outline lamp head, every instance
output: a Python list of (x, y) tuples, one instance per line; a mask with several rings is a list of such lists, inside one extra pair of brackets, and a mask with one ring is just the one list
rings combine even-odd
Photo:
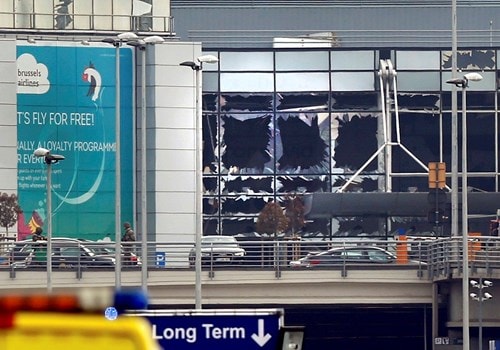
[(50, 152), (48, 149), (42, 148), (37, 148), (34, 152), (34, 156), (37, 157), (43, 157), (47, 156)]
[(113, 46), (116, 42), (116, 40), (117, 39), (108, 37), (103, 39), (102, 38), (101, 42), (107, 43), (109, 44), (113, 44)]
[(469, 81), (481, 81), (483, 78), (480, 74), (475, 72), (471, 72), (464, 75), (464, 78)]
[(142, 39), (138, 39), (140, 40), (135, 40), (129, 41), (125, 44), (139, 48), (141, 50), (145, 50), (145, 46), (146, 44), (144, 40)]
[(165, 41), (162, 37), (155, 35), (146, 37), (143, 39), (145, 43), (150, 44), (159, 44), (164, 42)]
[(204, 55), (197, 57), (197, 61), (200, 63), (216, 63), (220, 60), (215, 56), (211, 55)]
[(134, 39), (138, 39), (138, 37), (135, 33), (131, 32), (125, 32), (117, 35), (117, 38), (122, 41), (125, 41)]
[(467, 80), (463, 78), (456, 78), (454, 79), (450, 79), (446, 81), (446, 83), (456, 85), (454, 86), (460, 87), (462, 88), (467, 86)]
[(199, 70), (201, 66), (192, 61), (185, 61), (179, 64), (182, 66), (186, 66), (189, 67), (194, 70)]

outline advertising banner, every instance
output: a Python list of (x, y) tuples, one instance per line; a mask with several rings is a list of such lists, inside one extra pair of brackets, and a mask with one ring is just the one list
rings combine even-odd
[[(35, 148), (44, 148), (55, 154), (62, 155), (65, 159), (51, 166), (52, 231), (54, 237), (69, 237), (101, 240), (114, 239), (115, 223), (115, 168), (116, 142), (115, 128), (116, 82), (116, 49), (112, 47), (92, 47), (72, 46), (62, 43), (49, 43), (44, 46), (17, 46), (17, 53), (18, 191), (22, 212), (18, 222), (18, 240), (30, 238), (38, 226), (46, 232), (47, 204), (47, 168), (44, 159), (33, 155)], [(133, 70), (132, 49), (123, 47), (120, 51), (120, 78), (119, 91), (121, 99), (120, 110), (121, 125), (120, 129), (121, 169), (121, 221), (133, 222)]]

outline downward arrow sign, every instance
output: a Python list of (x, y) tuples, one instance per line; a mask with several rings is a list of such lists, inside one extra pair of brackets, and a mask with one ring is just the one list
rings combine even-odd
[(258, 334), (255, 334), (255, 333), (251, 335), (252, 339), (261, 347), (262, 347), (271, 339), (271, 335), (269, 333), (265, 333), (264, 326), (264, 320), (259, 318), (258, 323)]

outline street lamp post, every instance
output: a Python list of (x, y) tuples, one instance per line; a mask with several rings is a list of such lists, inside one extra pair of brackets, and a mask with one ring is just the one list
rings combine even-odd
[(51, 165), (65, 159), (63, 155), (51, 154), (49, 150), (43, 148), (39, 148), (34, 151), (34, 156), (41, 158), (43, 157), (44, 161), (47, 165), (47, 181), (46, 185), (47, 197), (47, 246), (46, 251), (47, 285), (47, 289), (48, 293), (52, 293), (52, 201), (51, 190), (52, 186), (51, 179)]
[(147, 122), (146, 89), (146, 49), (147, 45), (153, 45), (163, 43), (164, 39), (159, 36), (150, 36), (143, 39), (128, 42), (127, 44), (138, 48), (141, 53), (142, 66), (141, 67), (141, 254), (142, 258), (141, 273), (141, 284), (144, 291), (147, 292), (147, 276), (148, 258), (147, 235), (147, 168), (146, 155), (147, 145), (146, 138)]
[[(462, 300), (463, 334), (463, 350), (469, 350), (469, 313), (468, 286), (469, 273), (468, 268), (469, 263), (468, 254), (468, 208), (467, 189), (468, 185), (467, 164), (467, 123), (466, 114), (467, 110), (466, 97), (466, 91), (469, 81), (478, 81), (482, 80), (482, 76), (478, 73), (472, 72), (464, 75), (463, 78), (456, 78), (448, 80), (446, 82), (462, 89), (462, 214), (462, 288)], [(458, 140), (452, 140), (452, 142), (456, 142)]]
[(195, 144), (196, 154), (196, 205), (195, 212), (196, 216), (195, 249), (195, 305), (196, 309), (202, 309), (201, 282), (201, 240), (203, 229), (203, 185), (202, 181), (203, 171), (203, 162), (202, 157), (203, 153), (202, 140), (202, 95), (201, 90), (200, 77), (203, 67), (203, 63), (214, 63), (218, 62), (218, 58), (212, 55), (203, 55), (196, 58), (198, 62), (188, 61), (180, 63), (180, 65), (189, 67), (195, 72), (196, 78), (195, 85), (196, 123), (196, 140)]
[(121, 288), (121, 207), (121, 154), (120, 139), (121, 135), (120, 131), (121, 123), (121, 115), (120, 106), (121, 102), (120, 91), (120, 48), (123, 42), (131, 40), (137, 39), (137, 35), (135, 33), (128, 32), (122, 33), (113, 38), (105, 38), (101, 41), (106, 43), (111, 44), (115, 47), (115, 126), (115, 207), (115, 261), (116, 265), (115, 270), (115, 287), (117, 290)]
[(474, 300), (479, 301), (479, 340), (478, 338), (479, 344), (479, 350), (482, 350), (482, 345), (483, 341), (482, 336), (482, 307), (483, 301), (490, 300), (493, 296), (487, 292), (483, 292), (483, 289), (490, 287), (494, 284), (491, 281), (480, 278), (478, 282), (474, 280), (470, 281), (471, 286), (478, 289), (478, 293), (473, 293), (475, 292), (470, 293), (470, 297)]

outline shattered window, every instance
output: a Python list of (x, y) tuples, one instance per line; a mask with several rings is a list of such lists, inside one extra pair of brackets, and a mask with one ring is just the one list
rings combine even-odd
[(415, 110), (434, 111), (438, 111), (440, 108), (440, 94), (408, 93), (402, 93), (398, 95), (398, 105), (400, 110)]
[[(334, 192), (340, 189), (349, 192), (372, 192), (385, 190), (386, 183), (385, 149), (391, 148), (391, 190), (395, 192), (428, 192), (428, 177), (424, 166), (431, 161), (444, 161), (449, 173), (451, 164), (451, 85), (445, 82), (451, 78), (451, 51), (421, 50), (279, 50), (253, 52), (220, 52), (221, 63), (211, 67), (203, 86), (203, 136), (204, 234), (219, 234), (234, 235), (242, 239), (261, 239), (256, 232), (256, 222), (260, 212), (268, 201), (282, 202), (291, 193), (301, 196), (317, 192)], [(459, 74), (477, 71), (484, 77), (481, 81), (471, 82), (467, 90), (468, 185), (471, 191), (498, 191), (499, 153), (497, 104), (500, 75), (496, 70), (496, 50), (461, 50), (458, 54)], [(331, 239), (347, 237), (392, 238), (384, 217), (354, 217), (308, 218), (300, 236), (309, 239)], [(391, 59), (397, 71), (397, 105), (391, 90), (387, 102), (380, 99), (379, 59)], [(433, 229), (424, 217), (389, 217), (393, 227), (416, 228), (419, 233), (430, 233)], [(384, 143), (382, 108), (388, 107), (391, 118), (390, 145)], [(462, 92), (458, 89), (458, 141), (461, 146), (461, 118)], [(398, 106), (398, 120), (393, 109)], [(460, 146), (457, 157), (462, 158)]]
[(222, 115), (221, 118), (222, 137), (221, 142), (221, 172), (233, 174), (253, 174), (272, 173), (274, 170), (273, 157), (273, 141), (272, 128), (273, 118), (271, 114), (261, 115), (245, 115), (235, 114), (233, 115)]
[[(469, 111), (467, 113), (467, 147), (468, 155), (467, 159), (468, 171), (473, 172), (490, 172), (495, 171), (496, 155), (491, 151), (495, 149), (496, 130), (495, 125), (495, 113), (480, 113)], [(444, 150), (444, 158), (448, 165), (452, 163), (450, 157), (451, 151), (451, 113), (443, 113), (444, 138), (443, 142)], [(461, 117), (459, 113), (458, 124), (458, 140), (462, 140), (462, 128)], [(462, 149), (460, 145), (458, 149), (458, 157), (462, 160)], [(460, 161), (458, 165), (458, 170), (462, 172), (462, 166)]]
[(303, 173), (301, 174), (327, 173), (329, 166), (329, 153), (328, 149), (329, 129), (329, 119), (327, 113), (305, 113), (291, 114), (280, 114), (277, 120), (276, 153), (278, 171), (281, 173)]
[[(218, 172), (218, 162), (217, 164), (218, 156), (218, 146), (217, 148), (218, 142), (217, 138), (218, 136), (218, 116), (215, 114), (207, 114), (203, 115), (202, 122), (203, 151), (203, 175), (213, 174)], [(217, 189), (213, 185), (209, 184), (210, 180), (207, 179), (207, 183), (206, 185), (208, 191), (214, 191)]]
[(257, 215), (264, 207), (267, 202), (267, 197), (259, 196), (255, 196), (242, 195), (235, 197), (231, 196), (224, 197), (221, 201), (221, 214), (226, 215), (231, 214), (232, 216), (241, 215), (245, 216), (246, 215), (253, 214)]
[[(460, 70), (490, 70), (495, 69), (496, 63), (495, 50), (458, 50), (457, 53), (457, 68)], [(452, 51), (443, 51), (441, 61), (442, 68), (446, 70), (452, 70)]]
[[(331, 126), (332, 140), (332, 149), (333, 168), (346, 173), (353, 173), (368, 161), (371, 156), (378, 150), (377, 133), (377, 115), (368, 113), (356, 114), (340, 113), (338, 114), (333, 114)], [(365, 171), (372, 172), (377, 170), (377, 166), (376, 162), (371, 162), (365, 169)]]
[(268, 111), (273, 111), (273, 94), (258, 94), (254, 93), (252, 94), (222, 94), (220, 100), (220, 105), (221, 111), (226, 112), (241, 111), (245, 112)]
[(277, 192), (282, 193), (303, 193), (324, 192), (328, 192), (330, 187), (329, 184), (329, 179), (326, 175), (320, 176), (306, 176), (289, 175), (285, 176), (278, 176), (276, 188)]
[(380, 98), (378, 92), (333, 92), (332, 95), (332, 110), (380, 110), (379, 105)]
[(283, 112), (301, 112), (328, 111), (328, 93), (323, 92), (315, 93), (282, 93), (277, 93), (277, 110)]
[(273, 178), (268, 176), (225, 176), (221, 178), (222, 184), (222, 194), (256, 193), (261, 194), (272, 194), (274, 190)]
[[(466, 95), (467, 109), (470, 110), (495, 110), (495, 92), (483, 92), (467, 91)], [(442, 110), (451, 110), (451, 92), (442, 92)], [(457, 102), (459, 113), (462, 105), (462, 93), (458, 91), (457, 96)]]
[(496, 129), (495, 124), (495, 117), (494, 113), (483, 113), (467, 112), (467, 135), (468, 157), (467, 159), (468, 171), (472, 173), (477, 172), (495, 172), (495, 155), (492, 151), (495, 147), (495, 133)]

